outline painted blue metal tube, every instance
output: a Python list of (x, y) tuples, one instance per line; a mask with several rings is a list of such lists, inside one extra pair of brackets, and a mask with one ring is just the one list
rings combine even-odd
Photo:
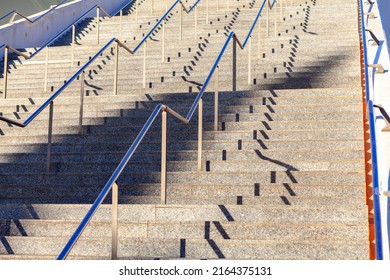
[(46, 12), (35, 19), (32, 21), (35, 22), (47, 15), (49, 13), (57, 8), (69, 0), (64, 0), (58, 4), (50, 9)]
[[(81, 235), (100, 205), (108, 194), (112, 187), (119, 177), (147, 132), (160, 112), (166, 106), (162, 104), (158, 104), (139, 133), (131, 146), (113, 173), (96, 199), (76, 230), (71, 237), (57, 258), (57, 260), (64, 260), (67, 256)], [(231, 31), (223, 46), (205, 81), (190, 110), (185, 119), (185, 120), (189, 121), (192, 117), (212, 77), (230, 42), (236, 33), (232, 32)], [(162, 18), (165, 18), (172, 8), (180, 1), (176, 1)], [(153, 30), (157, 27), (162, 20), (161, 20), (151, 29)], [(146, 35), (144, 39), (141, 43), (145, 41), (148, 36), (150, 36), (151, 32)], [(259, 13), (255, 20), (256, 21), (258, 19)], [(265, 1), (261, 9), (262, 11)], [(137, 47), (134, 51), (138, 49)]]
[[(104, 46), (85, 64), (63, 85), (37, 109), (22, 123), (17, 122), (5, 117), (0, 117), (0, 121), (1, 120), (11, 123), (20, 127), (25, 127), (35, 119), (57, 96), (61, 94), (63, 90), (81, 74), (95, 59), (115, 41), (118, 39), (113, 38), (107, 42), (105, 46)], [(154, 31), (158, 24), (156, 24), (151, 30), (144, 38), (143, 42), (145, 42), (146, 38)], [(84, 15), (88, 13), (93, 9), (97, 7), (96, 5), (88, 10)], [(168, 13), (167, 13), (159, 20), (162, 21)], [(5, 44), (0, 47), (0, 49), (5, 46)], [(135, 1), (131, 0), (128, 4), (133, 1)], [(175, 4), (171, 7), (172, 9)], [(79, 17), (82, 18), (83, 16)], [(70, 25), (71, 26), (74, 24)]]
[(35, 117), (39, 115), (50, 103), (74, 80), (102, 53), (105, 50), (117, 39), (113, 38), (103, 47), (83, 66), (59, 89), (48, 99), (27, 118), (23, 124), (24, 126), (28, 125), (31, 121), (35, 119)]
[[(41, 15), (33, 20), (31, 20), (32, 22), (33, 23), (37, 21), (45, 16), (49, 13), (57, 8), (69, 0), (64, 0), (62, 1), (53, 7), (51, 8)], [(0, 21), (13, 14), (18, 11), (14, 10), (10, 12), (0, 18)]]
[(383, 260), (383, 251), (381, 217), (381, 213), (379, 195), (379, 180), (378, 169), (377, 154), (376, 141), (375, 120), (372, 100), (371, 100), (369, 83), (368, 66), (367, 59), (368, 61), (367, 48), (366, 29), (365, 25), (364, 16), (364, 11), (363, 0), (360, 0), (361, 17), (363, 46), (364, 62), (365, 83), (366, 95), (366, 101), (368, 108), (371, 144), (372, 169), (373, 191), (374, 215), (375, 241), (376, 255), (376, 259)]
[(373, 193), (374, 215), (375, 240), (376, 252), (376, 260), (383, 260), (382, 233), (381, 213), (379, 195), (380, 195), (379, 186), (378, 161), (377, 156), (376, 137), (375, 124), (375, 120), (373, 104), (372, 100), (369, 100), (368, 103), (369, 121), (370, 131), (371, 153), (372, 175)]
[(162, 109), (165, 105), (160, 104), (156, 106), (156, 107), (139, 133), (131, 146), (119, 164), (101, 192), (77, 228), (75, 232), (69, 240), (57, 258), (57, 260), (64, 260), (67, 256), (75, 244), (78, 239), (81, 235), (96, 211), (105, 198), (108, 194), (112, 187), (112, 186), (117, 180), (120, 175), (142, 140), (147, 132)]
[[(98, 5), (94, 5), (89, 9), (82, 15), (72, 23), (70, 24), (56, 35), (51, 39), (44, 44), (34, 53), (30, 56), (30, 60), (32, 58), (45, 48), (45, 47), (50, 45), (54, 42), (61, 36), (69, 30), (72, 26), (77, 24), (84, 19), (84, 17), (88, 14), (93, 10), (98, 7)], [(121, 8), (112, 15), (113, 16), (118, 13), (121, 9), (125, 8), (125, 7), (130, 4), (135, 0), (129, 0), (127, 3), (127, 4), (122, 5)]]
[(136, 52), (150, 36), (154, 31), (161, 23), (167, 16), (171, 11), (180, 1), (181, 0), (176, 0), (175, 2), (166, 12), (159, 20), (154, 26), (141, 41), (134, 49), (133, 52)]
[(116, 15), (122, 10), (136, 0), (130, 0), (130, 1), (125, 3), (113, 13), (112, 12), (112, 16), (115, 16)]
[(11, 11), (0, 18), (0, 21), (6, 18), (12, 14), (13, 14), (17, 11), (16, 10), (12, 10), (14, 11)]
[[(134, 49), (133, 52), (136, 52), (145, 42), (155, 30), (168, 15), (177, 4), (181, 2), (181, 0), (176, 0), (172, 5), (167, 11), (159, 20), (147, 34), (141, 41)], [(192, 11), (201, 0), (198, 0), (192, 7), (189, 11), (189, 13)]]
[(201, 0), (197, 0), (197, 2), (192, 6), (191, 7), (188, 12), (190, 13), (197, 5)]
[(271, 5), (271, 10), (273, 8), (277, 1), (278, 0), (274, 0), (272, 4)]
[(258, 21), (259, 17), (260, 17), (265, 5), (268, 0), (264, 0), (262, 5), (255, 19), (254, 23), (253, 23), (243, 44), (243, 48), (245, 48), (246, 45), (253, 32), (254, 29)]
[(66, 27), (56, 35), (48, 41), (45, 43), (36, 51), (30, 56), (30, 60), (32, 58), (45, 48), (45, 47), (50, 45), (66, 32), (74, 25), (78, 23), (82, 20), (85, 19), (83, 18), (98, 6), (96, 5), (94, 5), (84, 13), (77, 19)]
[(82, 15), (72, 23), (66, 27), (66, 28), (61, 31), (51, 39), (45, 43), (36, 51), (30, 56), (30, 60), (31, 59), (40, 52), (47, 46), (51, 44), (55, 41), (69, 29), (74, 25), (81, 21), (83, 18), (95, 8), (98, 6), (96, 5), (95, 5), (88, 10)]
[(201, 98), (202, 98), (205, 91), (215, 71), (227, 48), (235, 33), (234, 32), (230, 32), (230, 33), (216, 60), (211, 69), (200, 91), (190, 109), (186, 117), (187, 121), (191, 119), (198, 105)]

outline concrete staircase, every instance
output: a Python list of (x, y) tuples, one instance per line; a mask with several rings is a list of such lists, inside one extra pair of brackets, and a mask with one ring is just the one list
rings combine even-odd
[[(207, 93), (204, 98), (204, 121), (202, 171), (197, 173), (197, 113), (188, 126), (169, 118), (168, 143), (167, 205), (160, 205), (160, 170), (161, 122), (159, 117), (139, 147), (119, 181), (119, 258), (124, 259), (369, 259), (368, 213), (366, 195), (359, 41), (356, 1), (295, 0), (283, 2), (283, 13), (276, 7), (276, 37), (273, 11), (270, 16), (270, 35), (266, 35), (266, 13), (261, 17), (261, 41), (257, 30), (253, 33), (250, 83), (248, 84), (248, 50), (238, 50), (237, 73), (237, 91), (232, 93), (231, 47), (220, 65), (220, 107), (219, 130), (213, 131), (213, 92)], [(156, 105), (162, 102), (183, 114), (187, 113), (230, 31), (234, 31), (243, 41), (263, 1), (240, 0), (222, 4), (217, 11), (216, 1), (211, 1), (206, 25), (206, 3), (199, 3), (197, 31), (194, 35), (194, 14), (183, 15), (183, 40), (179, 40), (179, 13), (174, 9), (165, 27), (165, 57), (162, 63), (161, 29), (148, 41), (146, 87), (142, 83), (143, 51), (131, 56), (120, 49), (118, 95), (113, 95), (114, 51), (107, 52), (90, 67), (85, 84), (86, 92), (82, 136), (78, 132), (80, 82), (73, 82), (55, 102), (51, 173), (46, 172), (48, 110), (43, 111), (28, 127), (21, 129), (0, 122), (0, 220), (0, 259), (55, 259), (89, 208)], [(75, 66), (70, 65), (70, 35), (65, 36), (50, 49), (49, 80), (47, 91), (43, 91), (44, 52), (27, 63), (15, 56), (10, 71), (8, 99), (0, 101), (1, 114), (23, 120), (54, 91), (110, 39), (116, 36), (133, 48), (165, 10), (165, 1), (158, 1), (152, 16), (149, 1), (140, 1), (137, 14), (133, 6), (123, 18), (123, 34), (119, 34), (119, 17), (101, 19), (100, 45), (96, 44), (95, 20), (89, 18), (78, 27)], [(71, 253), (68, 259), (109, 259), (111, 247), (111, 201), (108, 197)]]

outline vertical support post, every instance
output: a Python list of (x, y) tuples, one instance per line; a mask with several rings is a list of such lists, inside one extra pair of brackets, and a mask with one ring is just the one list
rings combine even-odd
[(154, 1), (152, 0), (151, 1), (151, 15), (153, 15), (154, 5)]
[(197, 168), (197, 172), (201, 172), (202, 168), (202, 156), (203, 132), (203, 100), (202, 97), (199, 101), (198, 108), (198, 157)]
[(97, 7), (96, 18), (97, 35), (97, 45), (99, 45), (100, 37), (100, 11), (99, 7)]
[(166, 204), (166, 178), (167, 168), (166, 170), (167, 162), (167, 114), (166, 110), (162, 110), (162, 133), (161, 160), (161, 204)]
[(80, 76), (80, 101), (79, 118), (79, 134), (82, 135), (83, 133), (82, 124), (83, 126), (83, 113), (84, 95), (84, 87), (85, 75), (85, 71), (83, 71)]
[(165, 18), (162, 23), (162, 62), (166, 61), (165, 60)]
[(183, 22), (183, 18), (182, 14), (183, 10), (183, 8), (180, 4), (180, 9), (179, 7), (180, 13), (180, 20), (179, 35), (179, 39), (180, 41), (182, 40), (183, 26), (182, 28)]
[(251, 85), (251, 56), (252, 50), (251, 52), (252, 46), (252, 36), (249, 37), (248, 52), (248, 85)]
[(230, 7), (230, 5), (229, 0), (227, 0), (227, 9), (231, 8)]
[(144, 46), (144, 50), (143, 65), (143, 88), (146, 88), (146, 46), (147, 42), (145, 40)]
[(73, 68), (74, 64), (74, 58), (75, 42), (75, 34), (76, 30), (75, 25), (72, 25), (72, 52), (71, 65)]
[(114, 182), (112, 186), (112, 218), (111, 222), (112, 232), (112, 240), (111, 257), (112, 261), (117, 259), (118, 241), (118, 186), (116, 182)]
[(232, 91), (236, 91), (236, 84), (237, 80), (236, 73), (237, 58), (236, 54), (237, 44), (236, 39), (237, 38), (233, 37), (233, 54), (232, 63), (233, 61), (232, 70)]
[(53, 118), (54, 104), (52, 100), (50, 103), (49, 110), (49, 115), (48, 134), (48, 141), (47, 154), (46, 173), (48, 173), (50, 172), (51, 162), (51, 154), (52, 138), (53, 120)]
[(217, 66), (215, 74), (214, 89), (214, 131), (218, 131), (218, 123), (219, 105), (219, 66)]
[(290, 2), (292, 8), (293, 4), (293, 0), (291, 0), (291, 4)]
[(49, 52), (49, 46), (46, 46), (46, 54), (45, 65), (45, 69), (44, 86), (44, 92), (48, 91), (47, 90), (48, 73), (48, 68)]
[(122, 29), (123, 31), (122, 26), (122, 22), (123, 14), (123, 10), (121, 10), (120, 13), (120, 32), (119, 37), (121, 41), (122, 39), (122, 32), (123, 34)]
[(115, 45), (114, 64), (114, 79), (113, 94), (116, 95), (117, 95), (118, 76), (118, 72), (119, 56), (119, 45), (117, 41)]
[(4, 57), (4, 70), (3, 75), (4, 83), (3, 94), (3, 98), (6, 99), (7, 97), (8, 73), (8, 57), (9, 51), (8, 46), (6, 46), (4, 52), (5, 50)]

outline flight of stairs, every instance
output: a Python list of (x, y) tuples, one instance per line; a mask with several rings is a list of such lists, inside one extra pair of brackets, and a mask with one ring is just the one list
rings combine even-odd
[[(161, 117), (158, 117), (119, 179), (119, 259), (369, 259), (368, 209), (366, 203), (364, 148), (357, 1), (313, 0), (283, 1), (282, 17), (278, 5), (270, 15), (270, 35), (266, 36), (266, 10), (261, 19), (261, 39), (259, 47), (257, 27), (252, 36), (251, 77), (248, 85), (248, 50), (237, 50), (237, 92), (232, 92), (232, 47), (228, 49), (219, 67), (219, 131), (213, 131), (214, 92), (211, 83), (204, 98), (204, 121), (202, 171), (197, 173), (197, 111), (188, 126), (169, 117), (168, 144), (167, 205), (160, 205)], [(224, 0), (217, 11), (216, 1), (210, 1), (209, 21), (206, 25), (206, 4), (201, 1), (198, 7), (198, 31), (194, 34), (194, 13), (183, 14), (183, 40), (179, 41), (179, 13), (173, 9), (165, 28), (165, 57), (162, 63), (161, 27), (147, 44), (147, 63), (146, 88), (142, 83), (143, 48), (133, 56), (120, 49), (118, 94), (113, 96), (114, 50), (109, 48), (86, 72), (83, 131), (80, 136), (78, 126), (80, 81), (74, 81), (54, 102), (54, 129), (51, 171), (46, 173), (48, 109), (44, 111), (24, 130), (0, 122), (0, 259), (55, 259), (89, 208), (156, 105), (164, 103), (185, 116), (196, 96), (230, 31), (234, 31), (243, 41), (263, 1), (256, 0), (229, 1), (229, 11)], [(156, 1), (153, 16), (150, 10), (150, 0), (140, 1), (137, 17), (133, 5), (123, 19), (122, 36), (119, 32), (119, 17), (101, 19), (100, 46), (96, 44), (95, 19), (87, 19), (78, 28), (75, 66), (70, 65), (70, 33), (50, 48), (49, 79), (47, 91), (43, 90), (45, 56), (44, 52), (29, 62), (14, 56), (10, 67), (8, 99), (0, 101), (0, 113), (23, 121), (56, 90), (112, 37), (121, 38), (132, 49), (166, 10), (165, 1)], [(73, 259), (109, 259), (111, 250), (111, 198), (107, 197), (68, 258)], [(277, 21), (276, 37), (274, 30), (275, 13)], [(186, 1), (187, 8), (196, 1)]]

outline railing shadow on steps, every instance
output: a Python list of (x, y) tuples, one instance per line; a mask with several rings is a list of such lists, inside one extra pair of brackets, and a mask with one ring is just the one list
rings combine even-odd
[[(241, 49), (244, 49), (248, 42), (250, 42), (252, 33), (265, 6), (268, 0), (264, 0), (244, 41), (241, 43), (236, 34), (232, 31), (230, 32), (200, 91), (185, 118), (168, 106), (160, 103), (155, 108), (130, 147), (115, 170), (79, 225), (59, 255), (57, 259), (62, 260), (66, 258), (78, 240), (96, 212), (110, 191), (112, 192), (112, 236), (111, 259), (117, 259), (118, 243), (118, 188), (117, 181), (119, 177), (141, 142), (161, 111), (162, 115), (161, 160), (161, 203), (165, 205), (166, 197), (166, 175), (167, 171), (166, 167), (167, 157), (167, 115), (169, 114), (185, 124), (189, 123), (197, 108), (198, 110), (198, 154), (197, 169), (200, 173), (201, 167), (203, 120), (203, 102), (202, 98), (214, 74), (216, 75), (214, 80), (215, 84), (214, 117), (214, 129), (218, 131), (218, 65), (224, 54), (230, 42), (233, 40), (233, 49), (232, 70), (233, 74), (232, 89), (236, 92), (236, 49), (238, 44)], [(267, 7), (271, 8), (271, 4)]]
[(62, 5), (69, 0), (64, 0), (59, 3), (58, 4), (51, 7), (45, 12), (36, 18), (32, 20), (30, 19), (26, 16), (16, 10), (13, 10), (6, 14), (1, 17), (0, 16), (0, 21), (4, 20), (5, 19), (10, 16), (11, 16), (11, 20), (10, 18), (9, 23), (13, 23), (15, 19), (16, 16), (18, 15), (26, 20), (31, 23), (35, 23), (36, 22), (47, 15), (48, 14)]
[[(114, 92), (116, 95), (117, 89), (118, 65), (118, 49), (121, 47), (131, 54), (136, 53), (143, 45), (146, 51), (146, 41), (161, 24), (175, 7), (176, 5), (180, 4), (183, 9), (188, 13), (194, 10), (201, 0), (199, 0), (189, 9), (185, 8), (185, 7), (181, 0), (176, 0), (174, 3), (144, 37), (136, 47), (132, 50), (115, 37), (111, 39), (87, 62), (52, 95), (39, 107), (23, 122), (16, 121), (7, 117), (0, 116), (0, 120), (12, 125), (23, 128), (29, 125), (45, 108), (49, 106), (48, 135), (48, 148), (47, 157), (46, 172), (50, 172), (51, 162), (51, 151), (52, 137), (53, 121), (54, 101), (74, 80), (79, 79), (81, 80), (80, 98), (81, 100), (80, 105), (79, 128), (80, 135), (82, 134), (83, 104), (85, 70), (110, 46), (115, 43), (116, 47), (114, 83)], [(125, 7), (121, 7), (122, 10)]]
[[(370, 91), (374, 85), (372, 80), (369, 78), (370, 76), (368, 68), (368, 54), (367, 49), (368, 41), (366, 37), (365, 17), (363, 0), (359, 1), (361, 19), (360, 19), (363, 50), (363, 66), (365, 82), (364, 86), (365, 90), (365, 95), (369, 125), (370, 134), (371, 156), (372, 181), (374, 212), (374, 222), (375, 244), (375, 256), (377, 260), (383, 260), (383, 252), (381, 210), (380, 202), (379, 175), (377, 153), (376, 130), (374, 110), (373, 97)], [(370, 6), (375, 3), (369, 3)]]
[[(122, 18), (122, 11), (136, 0), (129, 0), (121, 6), (113, 13), (111, 15), (107, 12), (99, 5), (95, 5), (90, 8), (86, 11), (78, 18), (53, 37), (46, 42), (36, 50), (28, 55), (7, 44), (0, 45), (0, 50), (4, 48), (4, 65), (3, 78), (4, 82), (3, 87), (3, 98), (6, 99), (7, 97), (8, 73), (8, 60), (9, 52), (11, 51), (16, 54), (23, 57), (24, 59), (29, 60), (35, 57), (39, 53), (46, 48), (45, 80), (47, 80), (48, 56), (49, 47), (63, 35), (71, 29), (72, 29), (72, 51), (71, 55), (72, 57), (71, 61), (73, 66), (74, 58), (75, 32), (76, 25), (83, 21), (87, 15), (91, 13), (96, 8), (97, 37), (97, 41), (99, 45), (99, 29), (100, 15), (100, 11), (106, 16), (110, 18), (114, 16), (119, 13)], [(47, 88), (45, 84), (45, 90)]]

